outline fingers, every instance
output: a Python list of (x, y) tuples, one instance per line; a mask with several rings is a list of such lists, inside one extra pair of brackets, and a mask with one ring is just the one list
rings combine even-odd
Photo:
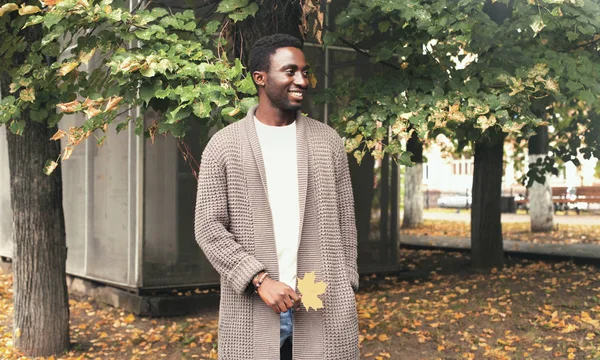
[(274, 309), (276, 313), (286, 312), (290, 309), (294, 308), (297, 309), (299, 305), (299, 298), (296, 293), (289, 288), (289, 290), (281, 292), (278, 297), (276, 301), (275, 308), (277, 309)]
[[(287, 308), (290, 309), (293, 307), (296, 301), (295, 301), (291, 293), (288, 293), (284, 295), (284, 302)], [(295, 294), (294, 292), (293, 294)]]
[(301, 302), (301, 295), (294, 293), (296, 295), (292, 297), (292, 299), (294, 303), (294, 310), (298, 310), (300, 308)]
[(279, 314), (283, 312), (286, 312), (290, 309), (298, 309), (300, 305), (300, 301), (301, 297), (290, 287), (280, 282), (268, 280), (270, 281), (265, 281), (258, 291), (259, 294), (263, 300), (275, 313)]

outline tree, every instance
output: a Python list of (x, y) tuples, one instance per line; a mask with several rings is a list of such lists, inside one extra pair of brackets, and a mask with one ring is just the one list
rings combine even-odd
[(408, 141), (405, 149), (412, 154), (411, 159), (415, 164), (406, 168), (405, 172), (404, 207), (404, 212), (402, 228), (414, 228), (423, 222), (423, 193), (422, 188), (423, 166), (423, 144), (414, 131), (411, 137)]
[[(598, 153), (597, 141), (591, 137), (595, 123), (587, 116), (589, 109), (598, 108), (599, 84), (590, 81), (598, 72), (598, 43), (600, 23), (593, 14), (599, 13), (598, 4), (588, 0), (573, 2), (559, 1), (516, 2), (508, 1), (410, 2), (391, 2), (385, 3), (353, 0), (336, 19), (336, 31), (325, 34), (326, 43), (340, 43), (353, 47), (372, 61), (387, 65), (385, 73), (359, 86), (371, 92), (354, 91), (354, 96), (336, 116), (338, 128), (347, 138), (347, 147), (359, 160), (367, 150), (381, 158), (379, 127), (389, 128), (395, 137), (382, 150), (401, 159), (405, 153), (400, 146), (400, 141), (410, 139), (412, 128), (423, 141), (442, 133), (456, 142), (459, 150), (469, 145), (475, 152), (472, 223), (472, 240), (473, 262), (475, 266), (490, 267), (503, 265), (503, 258), (500, 214), (500, 190), (502, 170), (502, 144), (507, 134), (529, 139), (546, 122), (531, 110), (536, 99), (554, 97), (553, 106), (563, 108), (568, 115), (568, 127), (572, 133), (579, 126), (586, 130), (578, 137), (561, 136), (551, 156), (530, 169), (528, 182), (543, 181), (544, 171), (555, 171), (553, 159), (558, 156), (567, 161), (575, 161), (578, 150), (590, 156)], [(347, 92), (348, 83), (342, 83), (330, 90), (329, 101), (340, 101)]]
[[(553, 220), (554, 208), (552, 198), (552, 189), (550, 183), (550, 173), (547, 172), (544, 183), (534, 182), (528, 191), (529, 209), (531, 227), (531, 231), (535, 232), (550, 231), (553, 227)], [(538, 160), (542, 161), (547, 156), (549, 142), (547, 126), (541, 126), (536, 129), (536, 134), (529, 139), (528, 149), (529, 147), (528, 158), (529, 164), (536, 164)]]
[[(0, 124), (6, 124), (12, 132), (8, 134), (13, 218), (15, 229), (13, 263), (14, 275), (14, 345), (28, 355), (43, 356), (60, 353), (69, 347), (69, 324), (65, 266), (66, 254), (64, 217), (62, 210), (62, 187), (59, 161), (66, 161), (79, 143), (94, 136), (101, 146), (110, 123), (118, 122), (117, 133), (133, 123), (137, 134), (152, 137), (157, 133), (171, 134), (180, 140), (191, 126), (198, 124), (205, 128), (220, 127), (241, 117), (243, 112), (255, 103), (253, 80), (244, 76), (242, 62), (228, 58), (222, 49), (226, 43), (223, 37), (213, 38), (223, 24), (216, 21), (198, 21), (191, 10), (173, 14), (161, 8), (146, 10), (139, 7), (131, 11), (111, 5), (111, 1), (60, 0), (44, 2), (43, 9), (32, 3), (4, 3), (0, 10), (0, 34), (3, 40), (0, 61), (2, 99), (0, 103)], [(242, 20), (256, 12), (257, 4), (241, 0), (220, 2), (217, 11), (226, 14), (233, 22)], [(142, 116), (136, 119), (119, 116), (135, 106), (156, 110), (160, 116), (150, 127), (144, 128)], [(84, 112), (88, 119), (82, 126), (70, 128), (68, 132), (55, 129), (64, 113)], [(81, 65), (87, 65), (95, 54), (97, 60), (90, 71), (80, 69)], [(61, 151), (58, 139), (67, 137), (67, 146)]]

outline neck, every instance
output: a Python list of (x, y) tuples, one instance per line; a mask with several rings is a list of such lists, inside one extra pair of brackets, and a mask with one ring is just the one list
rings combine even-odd
[(255, 112), (255, 115), (261, 123), (271, 126), (285, 126), (291, 124), (295, 120), (296, 116), (296, 110), (288, 110), (275, 108), (271, 107), (263, 106), (262, 107), (260, 103)]

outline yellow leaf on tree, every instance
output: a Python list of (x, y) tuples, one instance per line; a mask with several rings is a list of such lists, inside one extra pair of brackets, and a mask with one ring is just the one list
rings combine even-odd
[(117, 107), (117, 106), (123, 98), (123, 97), (118, 96), (114, 96), (110, 98), (109, 97), (108, 103), (107, 101), (105, 112), (108, 111), (110, 111)]
[(67, 113), (71, 113), (75, 112), (77, 107), (81, 105), (79, 101), (77, 100), (73, 100), (73, 101), (65, 103), (61, 103), (57, 104), (57, 106), (62, 112)]
[(307, 311), (311, 308), (317, 310), (323, 308), (323, 304), (321, 300), (318, 296), (324, 293), (327, 286), (324, 282), (315, 282), (315, 273), (313, 272), (305, 273), (303, 278), (298, 280), (298, 289), (302, 296), (301, 300), (305, 307)]
[(309, 80), (312, 88), (315, 88), (317, 84), (317, 80), (316, 76), (312, 73), (310, 73), (309, 76)]
[(52, 137), (50, 140), (58, 140), (67, 135), (67, 133), (61, 130), (58, 130)]
[[(50, 160), (47, 160), (45, 164), (44, 170), (43, 170), (46, 175), (50, 175), (56, 168), (58, 165), (58, 163), (54, 161)], [(20, 335), (20, 331), (18, 328), (17, 330), (17, 332), (18, 330)], [(16, 336), (16, 332), (15, 330), (15, 334)]]
[(9, 4), (5, 4), (1, 7), (0, 8), (0, 17), (7, 13), (9, 13), (13, 11), (18, 10), (19, 8), (16, 4), (12, 3), (7, 3)]
[(96, 48), (94, 48), (87, 52), (81, 51), (79, 54), (79, 62), (80, 60), (83, 64), (88, 65), (89, 61), (92, 57), (94, 54), (96, 50)]
[(24, 15), (30, 15), (41, 11), (41, 10), (38, 6), (28, 5), (23, 4), (19, 10), (19, 15), (23, 16)]
[(74, 69), (78, 67), (79, 66), (79, 62), (77, 61), (73, 61), (75, 62), (70, 62), (64, 63), (61, 67), (58, 72), (61, 76), (64, 76), (69, 73)]
[(66, 146), (64, 149), (62, 159), (64, 161), (69, 159), (72, 154), (72, 153), (74, 149), (72, 146)]

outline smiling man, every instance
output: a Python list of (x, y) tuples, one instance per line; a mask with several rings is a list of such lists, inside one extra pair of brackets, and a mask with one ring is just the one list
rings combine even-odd
[[(352, 192), (346, 156), (341, 139), (333, 129), (301, 114), (300, 110), (308, 85), (308, 68), (300, 40), (288, 35), (276, 34), (259, 40), (251, 51), (249, 70), (258, 89), (259, 105), (249, 111), (244, 119), (225, 128), (214, 135), (204, 151), (199, 173), (195, 223), (196, 239), (209, 260), (221, 276), (221, 294), (218, 347), (219, 359), (244, 360), (295, 359), (358, 359), (358, 324), (354, 293), (358, 288), (357, 245)], [(316, 280), (328, 284), (322, 296), (323, 308), (309, 311), (301, 305), (301, 295), (296, 291), (297, 277), (315, 271)]]

